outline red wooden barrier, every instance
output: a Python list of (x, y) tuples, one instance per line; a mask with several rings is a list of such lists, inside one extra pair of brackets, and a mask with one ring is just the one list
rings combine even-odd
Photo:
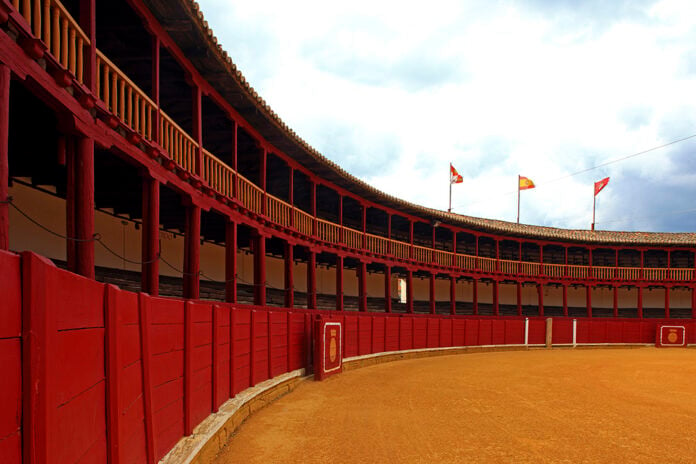
[(399, 350), (399, 323), (400, 319), (398, 317), (394, 317), (390, 316), (385, 318), (385, 351), (395, 351)]
[(552, 335), (552, 343), (555, 345), (572, 344), (573, 340), (573, 321), (571, 320), (558, 318), (553, 320)]
[(358, 355), (364, 355), (372, 353), (372, 322), (371, 317), (367, 316), (358, 316)]
[(372, 316), (372, 347), (371, 351), (374, 353), (380, 353), (385, 351), (386, 341), (386, 317)]
[(413, 349), (413, 319), (409, 317), (401, 317), (399, 320), (399, 349), (404, 350)]
[(251, 349), (250, 339), (251, 331), (251, 311), (247, 309), (241, 309), (235, 306), (232, 311), (233, 350), (232, 367), (233, 371), (232, 376), (234, 384), (233, 387), (233, 394), (237, 394), (250, 386), (250, 381), (251, 371), (250, 367)]

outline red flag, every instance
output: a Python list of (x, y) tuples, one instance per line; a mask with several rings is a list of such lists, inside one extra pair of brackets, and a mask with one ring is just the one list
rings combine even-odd
[(608, 183), (610, 179), (609, 177), (608, 177), (594, 183), (594, 195), (596, 196)]
[(463, 178), (457, 171), (453, 166), (454, 165), (450, 164), (450, 183), (452, 184), (461, 183), (463, 182)]
[(519, 190), (522, 190), (535, 188), (535, 186), (534, 182), (530, 179), (524, 176), (519, 176)]

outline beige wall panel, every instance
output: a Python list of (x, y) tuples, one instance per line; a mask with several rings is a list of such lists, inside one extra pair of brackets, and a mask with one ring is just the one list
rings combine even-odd
[(429, 278), (420, 278), (413, 276), (413, 295), (414, 301), (430, 301)]
[(490, 283), (486, 284), (479, 282), (478, 285), (478, 303), (493, 304), (493, 285)]
[(435, 289), (436, 301), (450, 301), (450, 279), (436, 279), (435, 285)]
[(691, 291), (687, 289), (673, 289), (670, 293), (670, 308), (691, 308)]
[(459, 302), (473, 302), (473, 283), (469, 281), (459, 281), (456, 285), (456, 300)]
[(627, 289), (629, 288), (618, 288), (618, 308), (637, 308), (638, 300), (638, 288)]
[(563, 307), (563, 290), (561, 286), (558, 287), (546, 285), (543, 288), (544, 305), (548, 306)]
[(334, 266), (328, 269), (322, 266), (317, 268), (317, 292), (321, 294), (336, 295), (336, 274)]
[(522, 285), (521, 294), (522, 306), (531, 306), (538, 305), (538, 298), (537, 287), (534, 285)]
[(592, 288), (591, 293), (592, 304), (593, 308), (613, 308), (613, 288)]
[(643, 289), (643, 308), (664, 308), (665, 298), (664, 289), (651, 289), (653, 290)]
[(499, 304), (512, 305), (516, 305), (517, 303), (516, 284), (499, 284)]
[(569, 286), (567, 295), (568, 297), (568, 306), (571, 307), (582, 308), (586, 307), (586, 291), (585, 287), (580, 287), (574, 288)]

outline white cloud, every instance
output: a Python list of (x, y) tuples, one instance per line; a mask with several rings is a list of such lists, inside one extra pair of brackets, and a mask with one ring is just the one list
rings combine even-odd
[[(685, 222), (696, 228), (696, 218), (672, 216), (670, 220), (654, 220), (650, 217), (682, 206), (694, 189), (684, 156), (675, 159), (676, 153), (696, 146), (693, 140), (555, 183), (548, 182), (611, 159), (637, 152), (696, 132), (696, 72), (693, 21), (696, 5), (689, 1), (663, 1), (652, 4), (633, 4), (629, 14), (621, 8), (610, 9), (600, 2), (579, 12), (568, 6), (560, 14), (556, 5), (535, 5), (542, 2), (436, 2), (427, 8), (416, 2), (355, 2), (345, 3), (200, 0), (202, 9), (219, 38), (250, 82), (291, 127), (324, 154), (379, 189), (413, 202), (446, 210), (447, 204), (447, 165), (451, 160), (465, 177), (465, 183), (454, 187), (455, 212), (515, 221), (515, 183), (518, 173), (533, 178), (540, 188), (522, 193), (522, 220), (529, 223), (586, 228), (591, 220), (592, 181), (611, 175), (611, 185), (601, 193), (597, 221), (633, 210), (634, 220), (614, 225), (607, 220), (605, 228), (683, 230)], [(634, 187), (648, 179), (657, 190), (679, 184), (678, 198), (664, 197), (665, 205), (654, 204), (658, 195)]]

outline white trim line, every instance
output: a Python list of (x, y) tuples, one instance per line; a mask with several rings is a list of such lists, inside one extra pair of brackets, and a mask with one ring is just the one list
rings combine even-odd
[(525, 322), (524, 339), (524, 345), (528, 345), (529, 335), (529, 319), (527, 318), (525, 318)]
[(577, 346), (577, 319), (573, 319), (573, 323), (572, 325), (573, 329), (572, 342), (572, 346)]
[(650, 343), (578, 343), (577, 346), (648, 346), (650, 347), (655, 345), (651, 343)]
[(490, 348), (513, 347), (540, 346), (545, 346), (543, 345), (535, 345), (513, 344), (506, 344), (504, 345), (470, 345), (433, 348), (423, 348), (403, 350), (374, 353), (364, 355), (360, 355), (346, 358), (343, 358), (344, 363), (354, 361), (374, 358), (389, 355), (438, 351), (445, 351), (458, 350), (472, 348)]

